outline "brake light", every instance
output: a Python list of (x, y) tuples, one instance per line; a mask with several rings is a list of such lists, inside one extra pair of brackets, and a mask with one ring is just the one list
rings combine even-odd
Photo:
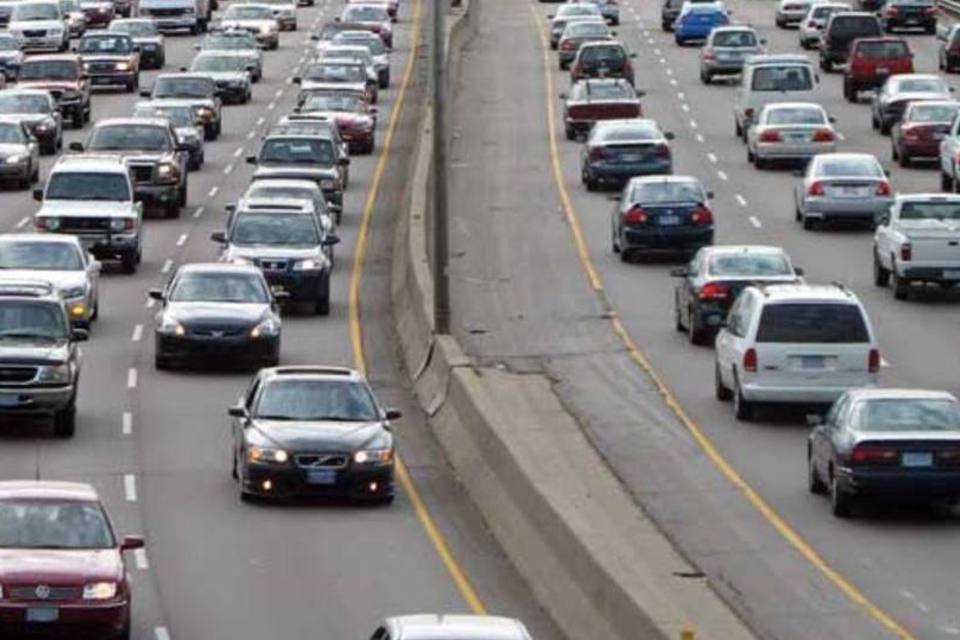
[(731, 292), (727, 284), (715, 282), (711, 282), (703, 285), (698, 294), (698, 298), (701, 300), (721, 300), (726, 299)]
[(624, 218), (624, 222), (628, 224), (644, 224), (650, 219), (647, 213), (637, 206), (635, 206), (626, 212)]
[(706, 207), (702, 205), (698, 205), (693, 211), (691, 215), (691, 221), (695, 224), (713, 224), (713, 219), (712, 212)]
[(879, 196), (891, 196), (891, 189), (889, 183), (885, 179), (877, 183), (875, 194)]
[(716, 56), (714, 50), (711, 48), (704, 48), (702, 52), (702, 57), (706, 60), (714, 60)]
[(665, 144), (660, 144), (655, 147), (655, 153), (657, 157), (664, 158), (669, 158), (671, 154), (669, 146)]
[(808, 190), (808, 195), (813, 196), (823, 196), (825, 193), (824, 188), (822, 182), (818, 181), (814, 181), (810, 186)]
[(744, 115), (746, 119), (751, 120), (753, 119), (754, 115), (755, 112), (753, 108), (748, 108), (744, 110)]
[(592, 147), (589, 151), (589, 160), (597, 160), (602, 159), (607, 156), (606, 149), (602, 147)]
[(568, 40), (565, 40), (560, 43), (560, 48), (561, 50), (568, 51), (572, 49), (573, 47), (572, 43)]
[(758, 367), (758, 358), (756, 350), (753, 348), (748, 348), (744, 354), (742, 364), (744, 371), (751, 372), (756, 372)]
[(911, 125), (901, 127), (901, 131), (906, 139), (916, 140), (919, 139), (919, 133), (915, 127)]
[(818, 129), (814, 134), (812, 138), (813, 142), (830, 142), (834, 141), (834, 136), (833, 132), (829, 129)]
[(759, 138), (759, 142), (781, 142), (782, 138), (780, 132), (777, 130), (765, 130), (760, 134)]
[(906, 242), (901, 245), (900, 252), (900, 260), (903, 261), (908, 262), (912, 260), (912, 243)]
[(881, 364), (881, 359), (880, 354), (878, 349), (872, 348), (869, 353), (868, 360), (868, 372), (874, 374), (879, 373), (880, 368)]
[(812, 20), (807, 23), (807, 27), (810, 28), (817, 28), (817, 24), (816, 21)]
[(894, 464), (899, 462), (899, 452), (893, 449), (884, 448), (873, 446), (868, 446), (858, 445), (851, 451), (849, 460), (851, 465), (886, 464)]

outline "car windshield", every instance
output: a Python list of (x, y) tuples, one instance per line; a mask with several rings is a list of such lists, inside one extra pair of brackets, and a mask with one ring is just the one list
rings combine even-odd
[(0, 143), (11, 144), (24, 144), (26, 141), (24, 131), (18, 123), (4, 122), (0, 124)]
[(266, 7), (243, 5), (235, 5), (228, 8), (224, 16), (226, 20), (234, 19), (243, 20), (268, 20), (273, 18), (272, 8)]
[(581, 94), (583, 98), (594, 100), (631, 99), (637, 97), (634, 90), (627, 82), (594, 82), (588, 81)]
[(853, 422), (858, 429), (865, 431), (883, 431), (887, 432), (906, 431), (949, 431), (960, 430), (960, 409), (957, 402), (949, 399), (892, 398), (866, 400), (858, 405)]
[(81, 11), (80, 3), (76, 0), (59, 0), (59, 5), (62, 13), (75, 12)]
[(910, 122), (925, 123), (952, 123), (960, 110), (960, 105), (916, 105), (911, 111), (906, 120)]
[(134, 36), (149, 36), (156, 35), (158, 31), (155, 24), (151, 21), (130, 21), (126, 22), (111, 23), (109, 29), (116, 32), (128, 34)]
[(366, 79), (366, 73), (362, 65), (350, 64), (314, 64), (309, 67), (305, 75), (308, 80), (323, 82), (364, 82)]
[(362, 61), (366, 65), (372, 64), (372, 57), (368, 49), (352, 45), (346, 46), (338, 45), (328, 49), (321, 54), (321, 58), (337, 58)]
[(16, 300), (0, 300), (0, 339), (27, 338), (54, 340), (65, 340), (68, 336), (67, 323), (63, 307), (57, 303)]
[(327, 23), (322, 28), (318, 36), (320, 40), (331, 40), (338, 34), (352, 27), (341, 23)]
[(61, 17), (59, 6), (55, 4), (33, 4), (23, 3), (21, 4), (15, 4), (11, 16), (11, 21), (59, 20)]
[(318, 245), (320, 239), (312, 216), (299, 214), (257, 213), (242, 213), (237, 216), (231, 232), (230, 242), (237, 245), (266, 245), (312, 247)]
[(652, 123), (638, 123), (636, 124), (605, 126), (596, 128), (596, 141), (603, 142), (619, 142), (649, 140), (658, 140), (663, 137), (658, 128)]
[(78, 66), (69, 60), (47, 60), (45, 61), (26, 61), (21, 65), (18, 76), (18, 80), (51, 79), (55, 79), (76, 80), (78, 76)]
[(173, 147), (167, 130), (158, 126), (134, 125), (126, 124), (124, 125), (112, 125), (96, 127), (93, 133), (88, 146), (90, 150), (127, 150), (134, 149), (157, 150), (168, 150)]
[(869, 343), (869, 334), (862, 313), (857, 305), (844, 303), (818, 303), (789, 303), (769, 304), (764, 307), (757, 332), (757, 343)]
[(787, 108), (782, 108), (772, 109), (767, 112), (766, 123), (778, 125), (815, 125), (828, 123), (825, 115), (821, 110), (816, 108), (796, 107)]
[(931, 202), (904, 202), (900, 208), (900, 219), (920, 220), (924, 219), (937, 220), (960, 220), (960, 202), (952, 201), (944, 201), (938, 202), (935, 201)]
[(643, 183), (635, 185), (630, 195), (629, 202), (643, 204), (674, 202), (702, 202), (706, 199), (703, 190), (699, 183), (694, 181), (663, 181), (659, 182)]
[(757, 46), (757, 39), (755, 33), (751, 31), (727, 31), (718, 33), (714, 36), (713, 45), (719, 47), (753, 47)]
[(788, 276), (793, 274), (790, 264), (782, 254), (772, 253), (721, 253), (709, 256), (707, 272), (713, 276), (742, 277), (759, 277)]
[(911, 79), (899, 79), (896, 85), (896, 90), (900, 92), (919, 92), (942, 93), (947, 93), (947, 90), (942, 80), (938, 78), (913, 78)]
[(873, 157), (840, 157), (826, 158), (821, 156), (815, 175), (826, 177), (865, 177), (876, 178), (883, 177), (883, 170)]
[(581, 48), (579, 58), (581, 63), (599, 64), (614, 65), (612, 66), (622, 65), (626, 59), (625, 51), (619, 46), (588, 46)]
[(302, 111), (339, 111), (359, 113), (366, 112), (367, 109), (365, 101), (357, 96), (342, 94), (312, 94), (307, 96), (302, 106)]
[(83, 262), (76, 246), (62, 242), (25, 242), (11, 241), (0, 243), (0, 269), (16, 269), (70, 271), (83, 269)]
[(575, 3), (575, 4), (562, 5), (556, 13), (556, 17), (566, 17), (578, 15), (600, 15), (600, 11), (597, 6), (591, 3)]
[(380, 417), (374, 400), (366, 385), (353, 381), (318, 379), (301, 379), (297, 380), (277, 380), (266, 386), (258, 401), (255, 417), (262, 419), (297, 420), (323, 420), (353, 422), (367, 422), (378, 421)]
[(372, 55), (384, 55), (387, 51), (382, 39), (371, 33), (369, 37), (367, 33), (355, 35), (340, 33), (334, 37), (333, 42), (339, 44), (352, 44), (366, 46)]
[(187, 78), (167, 77), (160, 77), (155, 83), (152, 94), (154, 98), (173, 97), (211, 97), (215, 92), (215, 85), (211, 79), (194, 77)]
[(268, 303), (270, 298), (261, 278), (254, 274), (246, 273), (186, 273), (177, 279), (169, 297), (170, 302), (208, 302), (231, 303)]
[(128, 54), (133, 50), (128, 36), (104, 36), (89, 36), (82, 39), (79, 45), (79, 49), (80, 53), (97, 53)]
[(131, 201), (128, 181), (124, 175), (116, 173), (90, 173), (54, 172), (50, 178), (45, 195), (45, 199), (84, 200), (123, 201)]
[(167, 107), (139, 106), (135, 108), (134, 117), (160, 117), (167, 118), (173, 126), (178, 128), (191, 127), (195, 126), (193, 111), (190, 107), (186, 106), (182, 107)]
[(248, 50), (259, 48), (252, 34), (245, 33), (234, 35), (219, 35), (208, 36), (203, 44), (203, 49), (224, 50)]
[(810, 67), (806, 65), (786, 65), (782, 66), (759, 67), (754, 70), (752, 86), (753, 91), (810, 91), (813, 87), (813, 75)]
[(19, 49), (19, 45), (15, 37), (7, 35), (0, 35), (0, 51), (13, 51)]
[(246, 70), (247, 61), (241, 57), (231, 56), (198, 56), (193, 62), (191, 66), (191, 70), (200, 72), (207, 71), (242, 71)]
[(109, 549), (115, 547), (114, 537), (105, 515), (100, 505), (92, 502), (38, 500), (2, 500), (0, 504), (0, 548), (35, 549)]
[(310, 164), (324, 166), (328, 166), (333, 164), (335, 157), (332, 141), (324, 139), (294, 138), (282, 138), (278, 139), (268, 139), (263, 145), (258, 162), (294, 164)]
[(600, 22), (581, 21), (579, 22), (572, 22), (565, 27), (564, 34), (565, 37), (607, 37), (610, 33), (606, 25)]
[(814, 6), (812, 17), (819, 19), (827, 18), (830, 15), (841, 10), (839, 7), (818, 7)]
[(906, 43), (902, 41), (878, 41), (862, 41), (857, 47), (857, 53), (864, 57), (871, 58), (901, 58), (909, 55), (909, 50)]
[(51, 111), (50, 99), (46, 95), (28, 94), (21, 94), (0, 92), (0, 113), (10, 114), (13, 113), (46, 113)]
[(377, 6), (350, 6), (345, 9), (343, 16), (343, 21), (348, 22), (389, 22), (389, 17), (385, 8)]

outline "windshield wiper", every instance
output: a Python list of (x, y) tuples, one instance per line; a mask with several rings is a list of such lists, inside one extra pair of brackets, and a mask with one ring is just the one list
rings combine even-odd
[(279, 415), (263, 414), (255, 416), (256, 419), (265, 420), (288, 421), (298, 420), (299, 419), (293, 416), (283, 415)]

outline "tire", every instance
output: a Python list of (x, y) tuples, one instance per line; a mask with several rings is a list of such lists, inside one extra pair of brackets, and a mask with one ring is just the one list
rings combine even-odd
[(898, 300), (907, 300), (909, 296), (910, 286), (910, 281), (899, 276), (896, 271), (895, 264), (894, 267), (891, 271), (894, 298)]
[(71, 437), (75, 434), (76, 418), (76, 412), (75, 397), (70, 400), (70, 402), (68, 406), (54, 415), (54, 434), (60, 438), (67, 438)]
[(754, 415), (754, 404), (744, 399), (741, 391), (739, 387), (739, 383), (735, 381), (735, 387), (733, 390), (733, 397), (734, 413), (737, 420), (746, 422), (752, 420)]
[(116, 640), (131, 640), (131, 623), (129, 619), (128, 619), (123, 628), (116, 637)]
[(896, 154), (898, 162), (900, 167), (904, 168), (908, 168), (912, 166), (912, 161), (908, 155), (904, 153)]
[(881, 120), (879, 124), (879, 130), (882, 135), (889, 135), (890, 133), (891, 125)]
[(136, 253), (125, 253), (121, 259), (121, 269), (123, 273), (132, 274), (136, 272), (137, 268), (137, 263), (140, 262)]
[(709, 72), (701, 71), (700, 76), (701, 82), (705, 85), (709, 85), (712, 80), (712, 76)]
[(576, 134), (574, 130), (570, 127), (565, 127), (565, 136), (568, 141), (574, 141), (576, 138)]
[(169, 219), (176, 219), (180, 217), (181, 211), (181, 206), (177, 203), (167, 203), (164, 208), (164, 216)]
[(125, 93), (133, 93), (135, 90), (137, 85), (136, 80), (132, 78), (125, 84)]
[(72, 119), (72, 125), (74, 129), (82, 129), (85, 121), (83, 109), (79, 109), (74, 112)]
[(808, 231), (816, 229), (816, 222), (812, 218), (801, 215), (802, 221), (803, 229)]
[(840, 488), (835, 475), (831, 474), (830, 491), (831, 511), (834, 516), (838, 518), (846, 518), (850, 516), (852, 512), (854, 504), (854, 499), (852, 495), (844, 491)]
[(812, 453), (808, 453), (808, 489), (811, 494), (818, 495), (825, 495), (828, 491), (828, 487), (819, 476), (812, 459)]
[(953, 192), (954, 186), (953, 184), (954, 182), (953, 178), (944, 173), (943, 173), (942, 168), (940, 173), (941, 183), (940, 185), (941, 191), (949, 193)]
[(875, 286), (880, 287), (888, 287), (891, 275), (890, 271), (883, 267), (879, 260), (877, 255), (874, 252), (873, 261), (873, 277)]
[(330, 275), (328, 272), (324, 277), (324, 284), (323, 291), (316, 302), (315, 311), (315, 315), (328, 316), (330, 312)]
[(858, 91), (854, 85), (850, 82), (844, 82), (843, 93), (846, 100), (851, 103), (856, 103), (858, 100)]
[(40, 144), (40, 154), (45, 156), (55, 154), (57, 150), (57, 143), (55, 139), (48, 142), (44, 142)]
[(692, 345), (699, 346), (705, 345), (707, 342), (708, 333), (702, 326), (698, 326), (699, 324), (696, 319), (692, 309), (688, 313), (689, 322), (688, 333), (689, 340)]
[(615, 229), (613, 229), (611, 235), (611, 249), (614, 254), (618, 254), (622, 251), (617, 237), (617, 233)]
[(674, 314), (675, 326), (675, 330), (679, 333), (684, 333), (686, 330), (681, 320), (681, 315), (679, 305), (677, 301), (675, 295)]
[(736, 117), (735, 118), (735, 136), (739, 138), (743, 136), (743, 129), (740, 124)]
[(715, 364), (715, 396), (717, 400), (724, 402), (729, 402), (733, 397), (731, 390), (724, 385), (719, 370), (719, 364)]
[(155, 369), (159, 371), (169, 370), (171, 367), (171, 363), (168, 358), (158, 354), (155, 355), (154, 363)]
[(16, 183), (18, 189), (23, 190), (29, 189), (32, 183), (32, 168), (26, 177), (18, 179)]
[(766, 169), (769, 165), (768, 161), (758, 156), (755, 155), (754, 162), (756, 169), (761, 170)]
[(683, 47), (685, 43), (684, 39), (680, 38), (679, 36), (675, 36), (675, 44), (678, 46)]

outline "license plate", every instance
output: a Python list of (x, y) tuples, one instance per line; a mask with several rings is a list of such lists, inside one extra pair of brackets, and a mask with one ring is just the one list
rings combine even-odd
[(54, 622), (58, 620), (59, 616), (59, 610), (55, 607), (28, 607), (26, 611), (26, 622), (45, 623)]
[(949, 280), (960, 280), (960, 270), (943, 270), (943, 278)]
[(19, 396), (14, 394), (0, 394), (0, 407), (11, 407), (19, 405)]
[(307, 470), (307, 480), (308, 484), (321, 485), (333, 485), (336, 481), (336, 470), (321, 469), (317, 470)]
[(809, 138), (808, 134), (804, 133), (792, 133), (785, 136), (786, 140), (792, 142), (806, 142)]
[(95, 77), (91, 79), (93, 84), (111, 84), (115, 81), (110, 77)]
[(845, 187), (839, 187), (838, 191), (840, 195), (848, 197), (858, 197), (867, 195), (867, 189), (860, 187), (854, 187), (849, 186)]
[(637, 153), (629, 153), (627, 154), (621, 154), (619, 159), (623, 162), (628, 163), (638, 162), (642, 160), (643, 156)]
[(919, 23), (918, 19), (913, 18), (906, 20), (906, 24), (911, 25), (915, 25)]
[(657, 218), (658, 224), (662, 226), (674, 226), (680, 224), (680, 217), (676, 215), (664, 215)]
[(902, 455), (902, 466), (907, 467), (930, 467), (933, 463), (933, 456), (931, 452), (904, 452)]
[(825, 356), (801, 356), (799, 360), (800, 366), (803, 369), (822, 369), (825, 365)]
[(889, 69), (887, 68), (877, 68), (875, 73), (883, 75), (889, 74)]

